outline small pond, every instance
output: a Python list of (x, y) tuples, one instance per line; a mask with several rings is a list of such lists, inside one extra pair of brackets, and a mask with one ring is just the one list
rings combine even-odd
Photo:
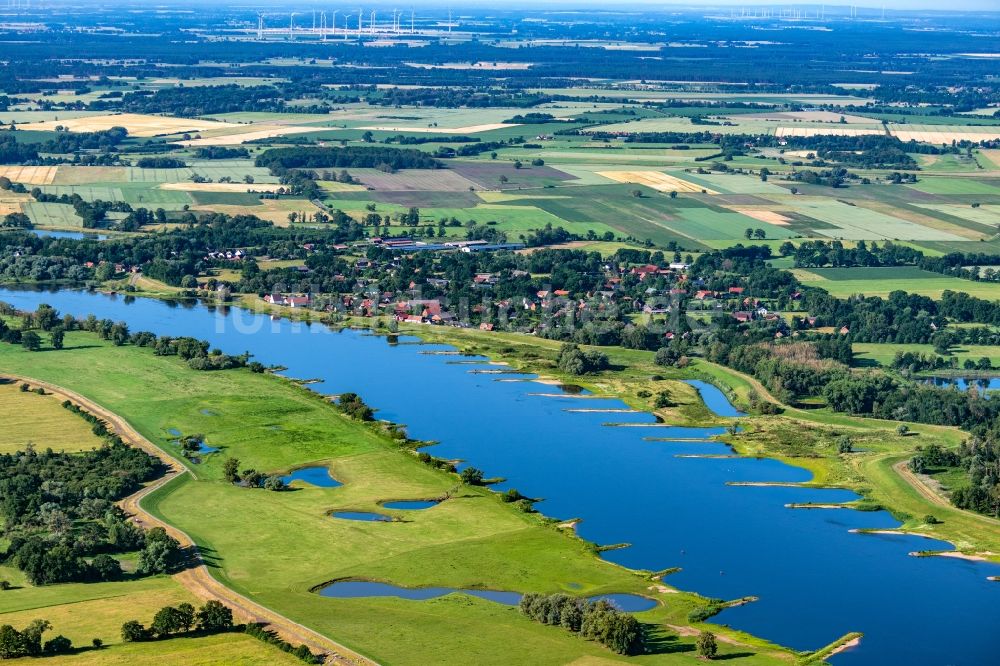
[(328, 468), (324, 466), (314, 466), (312, 467), (300, 468), (282, 477), (283, 482), (287, 485), (295, 481), (301, 481), (314, 486), (331, 488), (343, 485), (331, 476)]
[(90, 234), (82, 232), (72, 231), (49, 230), (37, 229), (32, 229), (31, 233), (39, 237), (46, 237), (79, 240), (86, 239), (100, 241), (104, 241), (108, 239), (108, 235), (98, 234)]
[(379, 522), (392, 522), (392, 517), (382, 514), (371, 512), (349, 511), (338, 511), (330, 513), (332, 517), (340, 519), (360, 521)]
[(430, 508), (440, 503), (440, 500), (403, 500), (399, 501), (394, 501), (386, 502), (382, 504), (385, 508), (401, 510), (420, 510)]

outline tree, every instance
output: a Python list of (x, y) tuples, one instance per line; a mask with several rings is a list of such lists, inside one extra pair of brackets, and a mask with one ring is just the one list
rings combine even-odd
[(216, 600), (210, 600), (199, 609), (197, 613), (198, 628), (203, 631), (214, 632), (225, 631), (231, 629), (233, 625), (233, 619), (232, 610)]
[(5, 624), (0, 627), (0, 660), (7, 659), (13, 659), (24, 655), (23, 650), (23, 640), (20, 632), (11, 625)]
[(176, 609), (178, 613), (177, 617), (180, 628), (185, 632), (190, 631), (195, 624), (195, 620), (196, 612), (194, 606), (189, 603), (185, 602), (178, 605)]
[(180, 564), (182, 556), (180, 546), (176, 539), (168, 535), (163, 527), (155, 527), (146, 533), (146, 546), (140, 553), (139, 561), (137, 569), (139, 573), (144, 575), (171, 572)]
[(766, 238), (766, 233), (762, 228), (758, 228), (753, 231), (753, 235), (755, 239), (762, 240)]
[(909, 430), (908, 426), (905, 424), (899, 424), (896, 429), (897, 434), (901, 436), (905, 436), (908, 434)]
[(838, 440), (838, 449), (839, 453), (844, 454), (848, 454), (853, 452), (853, 442), (849, 436), (843, 435)]
[(142, 624), (136, 620), (129, 620), (122, 625), (121, 630), (121, 634), (123, 642), (140, 642), (146, 640), (148, 636), (148, 632)]
[(28, 351), (38, 351), (41, 346), (41, 340), (38, 334), (33, 331), (26, 331), (22, 333), (21, 342), (23, 348)]
[(273, 475), (266, 478), (264, 484), (264, 489), (271, 491), (280, 491), (285, 490), (286, 484), (280, 476)]
[(120, 562), (113, 557), (105, 553), (100, 553), (91, 562), (91, 567), (94, 577), (102, 581), (112, 581), (120, 579), (122, 574), (122, 568)]
[(672, 199), (676, 199), (678, 195), (677, 191), (672, 191), (669, 193), (669, 197)]
[(703, 659), (712, 660), (717, 656), (718, 648), (715, 635), (711, 632), (703, 631), (698, 637), (696, 643), (696, 654)]
[(184, 618), (182, 613), (177, 609), (171, 606), (167, 606), (160, 609), (156, 614), (149, 629), (155, 634), (161, 637), (167, 636), (172, 633), (176, 633), (182, 629)]
[(232, 484), (238, 483), (240, 480), (239, 471), (239, 459), (232, 457), (228, 457), (225, 462), (223, 471), (226, 481)]
[(752, 228), (749, 228), (745, 229), (744, 234), (745, 239), (749, 240), (753, 237), (753, 233), (754, 233)]
[(469, 466), (463, 469), (460, 474), (461, 481), (468, 485), (482, 485), (484, 476), (483, 472), (477, 468)]
[(50, 341), (53, 348), (57, 350), (63, 349), (64, 343), (65, 329), (61, 326), (57, 326), (51, 330), (50, 337)]

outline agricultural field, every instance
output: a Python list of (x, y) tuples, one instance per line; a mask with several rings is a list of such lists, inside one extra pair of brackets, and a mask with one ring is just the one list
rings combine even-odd
[[(880, 365), (884, 367), (890, 366), (897, 352), (922, 354), (928, 356), (936, 355), (933, 345), (885, 343), (852, 343), (857, 365), (863, 366)], [(960, 364), (969, 359), (976, 361), (984, 357), (989, 358), (994, 367), (1000, 366), (1000, 347), (992, 346), (960, 345), (950, 349), (948, 355), (957, 357)]]
[(51, 396), (42, 396), (32, 392), (21, 391), (18, 383), (0, 379), (0, 412), (3, 416), (3, 427), (0, 431), (0, 453), (11, 453), (25, 448), (29, 443), (39, 450), (50, 448), (55, 451), (68, 451), (88, 450), (100, 446), (103, 441), (92, 433), (90, 424), (79, 416), (63, 408), (60, 401)]
[(218, 128), (220, 124), (215, 122), (192, 119), (176, 118), (165, 116), (133, 114), (112, 114), (65, 118), (58, 120), (48, 120), (20, 125), (23, 130), (51, 131), (60, 125), (72, 132), (92, 132), (108, 130), (114, 127), (123, 127), (128, 131), (130, 136), (145, 137), (155, 137), (190, 132), (197, 132)]
[(904, 291), (937, 298), (946, 290), (968, 293), (973, 296), (993, 300), (1000, 299), (1000, 283), (975, 282), (922, 270), (915, 267), (876, 267), (872, 268), (827, 268), (793, 269), (793, 274), (805, 284), (821, 288), (836, 297), (843, 298), (858, 294), (869, 296), (886, 296), (893, 291)]

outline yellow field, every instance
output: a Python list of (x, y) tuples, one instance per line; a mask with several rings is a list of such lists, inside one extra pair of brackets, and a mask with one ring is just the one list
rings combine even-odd
[(150, 137), (188, 132), (197, 132), (229, 125), (215, 121), (137, 114), (112, 114), (111, 115), (84, 117), (31, 123), (19, 126), (23, 130), (53, 131), (60, 125), (72, 132), (89, 132), (104, 131), (116, 126), (125, 128), (131, 136)]
[(769, 224), (781, 226), (786, 226), (790, 223), (790, 219), (778, 212), (772, 210), (760, 209), (755, 209), (743, 207), (729, 207), (730, 210)]
[(58, 167), (52, 166), (4, 166), (0, 168), (0, 177), (6, 177), (13, 182), (21, 183), (27, 185), (47, 185), (52, 183), (57, 171)]
[(975, 143), (1000, 139), (1000, 127), (987, 127), (983, 126), (973, 127), (925, 125), (891, 125), (890, 130), (892, 135), (903, 141), (913, 141), (937, 144), (949, 144), (953, 141), (969, 141)]
[(839, 136), (851, 136), (872, 135), (885, 134), (881, 129), (873, 128), (852, 128), (841, 126), (827, 128), (813, 127), (778, 127), (775, 131), (775, 136), (780, 137), (808, 137), (828, 135)]
[(597, 171), (598, 175), (620, 183), (639, 184), (647, 186), (662, 192), (676, 191), (681, 192), (700, 192), (704, 189), (709, 194), (719, 194), (717, 192), (674, 176), (657, 171)]
[(56, 185), (84, 185), (98, 183), (111, 183), (124, 182), (128, 180), (124, 167), (104, 167), (63, 165), (58, 167), (54, 178), (51, 184)]
[(0, 215), (6, 215), (11, 213), (22, 212), (22, 204), (32, 200), (30, 195), (0, 191)]
[(319, 181), (320, 187), (326, 191), (331, 192), (342, 192), (365, 191), (365, 186), (363, 185), (350, 183), (343, 183), (335, 181)]
[[(210, 636), (187, 638), (182, 637), (146, 642), (120, 644), (99, 650), (89, 650), (69, 655), (47, 656), (44, 660), (45, 666), (159, 666), (163, 664), (183, 664), (187, 666), (293, 666), (304, 663), (297, 658), (245, 634), (219, 634)], [(12, 661), (11, 664), (38, 664), (38, 659), (26, 658)]]
[(272, 222), (278, 226), (289, 226), (288, 215), (292, 212), (300, 213), (305, 212), (308, 216), (313, 214), (319, 210), (307, 201), (299, 200), (271, 199), (262, 199), (260, 205), (252, 206), (226, 205), (214, 205), (194, 206), (191, 210), (222, 213), (233, 216), (244, 215), (253, 215)]
[(101, 440), (92, 433), (90, 424), (82, 418), (61, 407), (61, 401), (49, 395), (41, 396), (31, 392), (20, 391), (18, 382), (0, 384), (0, 413), (3, 425), (0, 429), (0, 453), (10, 453), (24, 449), (27, 443), (32, 442), (37, 450), (51, 448), (56, 451), (73, 451), (88, 450), (101, 446)]
[(828, 111), (804, 111), (800, 112), (784, 112), (753, 114), (744, 114), (729, 117), (734, 120), (748, 119), (761, 120), (787, 121), (840, 123), (842, 117), (846, 124), (857, 124), (878, 125), (880, 121), (867, 117), (844, 114)]
[(518, 124), (502, 123), (485, 123), (487, 124), (473, 125), (453, 128), (435, 127), (415, 127), (393, 126), (368, 126), (356, 128), (361, 130), (380, 131), (404, 132), (463, 135), (518, 126)]
[(134, 618), (146, 624), (162, 606), (187, 602), (197, 605), (198, 601), (191, 593), (170, 577), (157, 577), (131, 581), (96, 584), (66, 584), (36, 587), (27, 586), (4, 592), (2, 622), (19, 628), (38, 618), (45, 618), (53, 624), (53, 632), (69, 637), (77, 646), (88, 645), (95, 636), (108, 644), (121, 643), (120, 627), (125, 622)]
[[(248, 141), (278, 137), (286, 135), (320, 131), (324, 128), (285, 126), (272, 126), (257, 126), (257, 129), (250, 131), (236, 131), (236, 133), (229, 133), (213, 132), (213, 136), (205, 136), (187, 141), (178, 142), (182, 145), (194, 147), (205, 146), (216, 146), (239, 145)], [(223, 128), (208, 128), (212, 130), (224, 130), (229, 131), (233, 128), (240, 127), (244, 129), (249, 127), (245, 125), (239, 126), (227, 125)]]
[(233, 192), (244, 193), (249, 191), (262, 192), (275, 192), (285, 186), (278, 184), (269, 184), (221, 183), (216, 183), (173, 182), (175, 183), (162, 183), (157, 188), (163, 190), (210, 192)]

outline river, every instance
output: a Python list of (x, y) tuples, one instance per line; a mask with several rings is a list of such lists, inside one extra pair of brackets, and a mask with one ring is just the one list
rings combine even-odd
[[(0, 299), (26, 310), (46, 302), (64, 313), (127, 321), (131, 329), (204, 338), (230, 354), (250, 351), (259, 362), (287, 366), (287, 376), (321, 380), (308, 387), (326, 394), (355, 391), (378, 410), (377, 417), (405, 424), (411, 437), (441, 442), (430, 451), (438, 457), (463, 459), (529, 496), (545, 498), (536, 507), (547, 515), (561, 519), (580, 518), (580, 536), (601, 544), (630, 543), (630, 547), (604, 552), (606, 559), (626, 566), (654, 570), (681, 566), (682, 571), (665, 579), (671, 585), (726, 600), (755, 594), (760, 601), (725, 611), (713, 620), (803, 651), (818, 648), (852, 630), (866, 633), (859, 647), (833, 657), (835, 664), (949, 664), (977, 666), (996, 663), (1000, 650), (1000, 584), (987, 582), (987, 576), (1000, 575), (1000, 566), (951, 558), (907, 556), (912, 551), (950, 548), (947, 544), (914, 536), (855, 534), (853, 528), (895, 528), (899, 523), (886, 512), (785, 508), (788, 503), (848, 501), (856, 497), (849, 491), (766, 486), (732, 486), (728, 482), (796, 482), (809, 480), (809, 472), (769, 459), (698, 457), (731, 453), (727, 446), (709, 440), (720, 428), (678, 428), (656, 423), (654, 416), (629, 410), (620, 400), (570, 394), (518, 374), (493, 374), (499, 368), (483, 359), (432, 353), (450, 350), (447, 346), (419, 344), (409, 336), (392, 346), (382, 337), (354, 330), (336, 331), (242, 311), (73, 291), (49, 293), (0, 289)], [(701, 389), (711, 403), (720, 399), (709, 386)]]

